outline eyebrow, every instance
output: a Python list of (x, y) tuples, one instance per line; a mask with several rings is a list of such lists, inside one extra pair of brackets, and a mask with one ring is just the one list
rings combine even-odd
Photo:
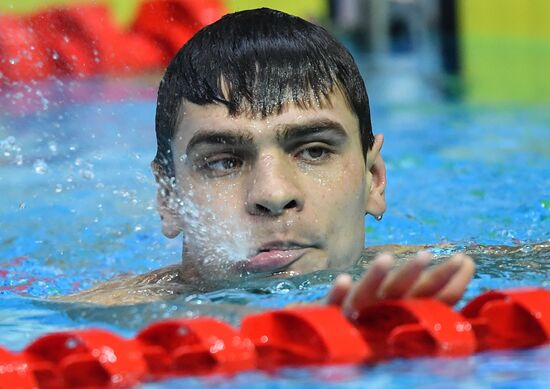
[(296, 125), (293, 124), (289, 125), (285, 125), (278, 129), (276, 134), (278, 142), (283, 143), (295, 138), (302, 138), (314, 135), (316, 134), (330, 132), (339, 137), (347, 137), (347, 133), (344, 128), (340, 123), (329, 119), (316, 119), (309, 122)]
[[(338, 122), (328, 119), (315, 119), (309, 122), (298, 124), (290, 124), (279, 126), (276, 130), (276, 138), (279, 143), (286, 143), (291, 141), (297, 139), (313, 136), (317, 134), (330, 132), (336, 136), (344, 138), (348, 135), (343, 126)], [(245, 146), (252, 146), (254, 139), (252, 134), (244, 130), (239, 132), (219, 130), (199, 130), (190, 140), (186, 148), (186, 153), (189, 154), (196, 147), (202, 145), (226, 145), (234, 147)]]
[(241, 132), (237, 133), (220, 130), (201, 130), (193, 135), (186, 148), (186, 153), (189, 154), (192, 149), (202, 144), (217, 144), (233, 146), (242, 146), (251, 145), (253, 142), (253, 136), (246, 132)]

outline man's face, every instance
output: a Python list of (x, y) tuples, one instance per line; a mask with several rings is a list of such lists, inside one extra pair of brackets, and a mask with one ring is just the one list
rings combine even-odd
[(334, 92), (322, 107), (304, 109), (288, 105), (281, 114), (261, 119), (244, 116), (230, 117), (226, 106), (213, 104), (201, 106), (185, 101), (182, 105), (176, 133), (172, 143), (176, 177), (171, 204), (161, 199), (161, 213), (165, 212), (164, 223), (174, 223), (185, 233), (184, 261), (200, 266), (207, 277), (214, 279), (228, 278), (228, 274), (256, 273), (271, 274), (285, 272), (293, 274), (328, 268), (342, 268), (353, 264), (360, 255), (364, 242), (364, 221), (371, 178), (367, 171), (359, 134), (358, 120), (340, 92)]

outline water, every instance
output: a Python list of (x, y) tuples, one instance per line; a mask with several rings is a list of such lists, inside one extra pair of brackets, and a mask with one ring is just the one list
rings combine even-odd
[[(0, 295), (0, 345), (17, 350), (48, 331), (100, 326), (129, 337), (150, 321), (173, 316), (215, 315), (237, 325), (241, 315), (268, 307), (281, 307), (294, 301), (312, 301), (324, 296), (335, 274), (321, 271), (312, 276), (250, 283), (239, 289), (231, 289), (199, 295), (183, 295), (172, 301), (120, 307), (101, 307), (45, 301), (45, 297), (76, 292), (121, 274), (138, 274), (180, 261), (181, 241), (164, 239), (155, 209), (155, 184), (148, 166), (155, 153), (154, 118), (155, 85), (146, 80), (98, 80), (63, 82), (57, 80), (38, 85), (23, 86), (4, 95), (4, 111), (0, 117)], [(366, 244), (428, 244), (453, 243), (451, 248), (433, 250), (439, 256), (463, 249), (472, 251), (478, 266), (477, 274), (461, 304), (488, 289), (530, 285), (549, 286), (550, 249), (532, 250), (533, 243), (550, 241), (550, 146), (549, 142), (550, 112), (545, 106), (472, 106), (430, 97), (411, 102), (378, 100), (377, 79), (370, 81), (374, 130), (385, 134), (384, 154), (388, 170), (388, 210), (382, 222), (366, 221)], [(143, 386), (148, 388), (265, 386), (270, 388), (395, 386), (464, 387), (542, 387), (550, 384), (546, 371), (550, 357), (550, 347), (530, 350), (479, 354), (468, 358), (397, 360), (371, 366), (310, 369), (285, 369), (275, 376), (259, 372), (242, 374), (231, 378), (181, 379)], [(239, 308), (224, 308), (218, 303), (235, 303)], [(475, 245), (499, 245), (491, 250)], [(352, 269), (356, 278), (362, 269)]]

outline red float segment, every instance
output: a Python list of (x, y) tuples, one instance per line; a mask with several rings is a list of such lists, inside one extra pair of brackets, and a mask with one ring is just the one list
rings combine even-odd
[(413, 299), (409, 300), (399, 300), (383, 302), (363, 310), (356, 320), (357, 327), (378, 358), (430, 356), (462, 356), (472, 354), (476, 348), (476, 340), (470, 323), (461, 315), (453, 310), (448, 306), (438, 301), (430, 299)]
[(52, 67), (41, 40), (37, 38), (33, 31), (21, 20), (0, 15), (0, 84), (5, 84), (11, 80), (28, 81), (41, 79), (46, 77), (53, 71)]
[(149, 38), (140, 34), (134, 32), (130, 32), (118, 37), (113, 43), (115, 47), (112, 51), (117, 53), (117, 62), (110, 67), (112, 68), (104, 70), (108, 73), (113, 74), (125, 72), (133, 73), (147, 71), (160, 68), (164, 63), (164, 51), (160, 48), (158, 44)]
[(166, 65), (186, 41), (187, 42), (200, 28), (215, 21), (223, 16), (227, 12), (218, 0), (205, 0), (198, 2), (194, 0), (150, 0), (142, 3), (139, 8), (138, 15), (133, 25), (133, 30), (139, 33), (149, 37), (157, 42), (164, 49), (164, 59), (163, 61)]
[(162, 62), (162, 52), (156, 44), (142, 36), (138, 36), (134, 33), (126, 34), (117, 28), (107, 6), (96, 5), (79, 6), (57, 10), (65, 16), (66, 29), (70, 31), (78, 31), (77, 35), (84, 39), (96, 65), (96, 73), (107, 74), (118, 74), (130, 71), (145, 70), (160, 66)]
[(145, 36), (132, 32), (126, 33), (117, 29), (106, 6), (87, 5), (74, 7), (52, 8), (20, 19), (0, 17), (0, 70), (4, 83), (10, 80), (27, 81), (41, 79), (51, 76), (88, 76), (100, 74), (116, 74), (148, 70), (160, 67), (164, 60), (164, 53), (158, 44)]
[(254, 346), (250, 340), (242, 337), (240, 333), (225, 323), (209, 318), (201, 318), (189, 320), (169, 320), (158, 322), (144, 329), (137, 335), (136, 340), (143, 353), (144, 358), (148, 366), (149, 374), (156, 379), (169, 376), (193, 375), (215, 373), (233, 373), (256, 368), (256, 356)]
[(30, 344), (23, 352), (40, 388), (50, 389), (104, 387), (116, 388), (123, 387), (128, 387), (140, 382), (147, 372), (140, 348), (133, 341), (129, 341), (105, 330), (91, 329), (90, 330), (62, 332), (49, 334), (39, 338)]
[(372, 352), (355, 327), (349, 323), (337, 307), (309, 307), (305, 308), (280, 310), (247, 316), (242, 320), (241, 333), (252, 340), (256, 347), (258, 355), (258, 367), (264, 369), (270, 369), (282, 366), (299, 365), (349, 363), (362, 363), (372, 359)]
[(23, 355), (18, 353), (13, 353), (2, 348), (0, 348), (0, 389), (11, 389), (15, 388), (24, 389), (32, 389), (37, 388), (37, 384)]
[(550, 291), (539, 288), (528, 288), (503, 291), (491, 291), (483, 294), (474, 299), (463, 308), (462, 313), (471, 322), (478, 340), (478, 351), (497, 349), (531, 347), (545, 344), (550, 342)]
[(119, 30), (112, 19), (108, 7), (100, 5), (83, 5), (49, 9), (20, 19), (0, 16), (0, 81), (5, 84), (12, 80), (25, 81), (41, 79), (51, 76), (90, 76), (100, 74), (116, 74), (149, 70), (163, 66), (196, 31), (220, 18), (226, 11), (219, 0), (151, 0), (142, 4), (132, 31), (128, 32)]
[(28, 19), (28, 25), (40, 39), (44, 48), (53, 67), (52, 75), (57, 76), (67, 75), (80, 76), (89, 76), (97, 73), (98, 67), (93, 51), (92, 39), (82, 27), (74, 15), (75, 8), (58, 8), (56, 9), (48, 9), (37, 14), (31, 15)]
[(550, 342), (550, 292), (542, 289), (524, 289), (501, 292), (488, 292), (471, 301), (462, 311), (472, 324), (460, 314), (438, 301), (427, 299), (389, 301), (377, 304), (360, 312), (355, 325), (349, 323), (338, 307), (309, 307), (268, 312), (244, 317), (240, 333), (223, 322), (208, 318), (189, 320), (169, 320), (156, 323), (144, 329), (132, 341), (103, 330), (74, 331), (55, 333), (41, 337), (33, 342), (21, 353), (13, 353), (0, 348), (0, 388), (107, 388), (128, 387), (140, 382), (176, 376), (218, 373), (234, 373), (255, 368), (271, 369), (283, 366), (346, 363), (360, 363), (378, 358), (426, 356), (455, 356), (468, 355), (477, 349), (474, 334), (480, 339), (477, 350), (534, 346)]

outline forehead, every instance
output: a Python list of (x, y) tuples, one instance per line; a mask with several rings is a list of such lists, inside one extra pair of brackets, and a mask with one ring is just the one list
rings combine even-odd
[(317, 107), (304, 108), (291, 104), (285, 105), (281, 113), (264, 118), (254, 117), (247, 114), (231, 116), (225, 106), (221, 104), (198, 105), (187, 101), (183, 102), (180, 109), (176, 130), (173, 140), (173, 145), (180, 151), (184, 150), (191, 139), (199, 132), (222, 132), (249, 135), (254, 141), (275, 136), (278, 131), (285, 128), (319, 122), (334, 122), (344, 129), (349, 136), (359, 136), (359, 125), (357, 116), (351, 109), (344, 95), (339, 90), (330, 94), (328, 99)]

